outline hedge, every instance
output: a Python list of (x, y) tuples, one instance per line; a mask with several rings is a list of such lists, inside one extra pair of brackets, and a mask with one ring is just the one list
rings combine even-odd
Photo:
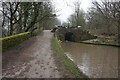
[(26, 39), (30, 38), (31, 34), (30, 36), (30, 32), (23, 32), (25, 33), (16, 34), (18, 35), (9, 36), (4, 38), (0, 38), (0, 41), (2, 41), (2, 50), (3, 52), (9, 48), (14, 46), (22, 42), (23, 41), (28, 40)]

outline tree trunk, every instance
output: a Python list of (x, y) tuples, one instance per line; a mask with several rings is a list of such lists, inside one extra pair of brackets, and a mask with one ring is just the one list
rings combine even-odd
[(3, 29), (5, 22), (5, 16), (3, 15), (2, 27)]
[(120, 2), (119, 0), (118, 5), (118, 10), (117, 8), (118, 16), (118, 44), (120, 47), (120, 4), (119, 6)]
[(11, 14), (10, 23), (10, 31), (9, 35), (12, 35), (13, 33), (13, 16)]
[(108, 26), (107, 24), (107, 31), (108, 35), (111, 33), (110, 28), (110, 22), (108, 18), (107, 22)]

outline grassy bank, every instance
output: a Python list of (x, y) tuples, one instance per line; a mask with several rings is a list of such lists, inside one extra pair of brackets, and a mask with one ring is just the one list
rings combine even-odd
[(120, 47), (120, 45), (119, 45), (115, 43), (109, 42), (105, 41), (107, 42), (104, 41), (104, 42), (100, 40), (94, 39), (92, 40), (80, 41), (80, 43), (88, 44), (99, 45), (111, 46)]
[(23, 33), (18, 34), (11, 36), (9, 36), (4, 38), (0, 38), (0, 41), (2, 41), (2, 50), (3, 52), (7, 50), (9, 48), (15, 46), (24, 41), (30, 38), (30, 33), (29, 32), (25, 32)]
[(4, 52), (11, 47), (13, 47), (20, 44), (21, 43), (26, 40), (28, 40), (28, 39), (41, 33), (43, 30), (41, 29), (42, 30), (37, 30), (31, 33), (32, 32), (25, 32), (14, 35), (5, 37), (4, 38), (0, 38), (0, 41), (2, 46), (0, 46), (0, 47), (2, 50), (0, 51)]
[(61, 42), (56, 38), (53, 38), (52, 41), (52, 45), (55, 52), (55, 55), (56, 53), (58, 57), (59, 55), (59, 58), (62, 62), (66, 69), (71, 73), (77, 78), (86, 78), (88, 80), (88, 77), (82, 73), (74, 63), (64, 54), (64, 51), (61, 46)]

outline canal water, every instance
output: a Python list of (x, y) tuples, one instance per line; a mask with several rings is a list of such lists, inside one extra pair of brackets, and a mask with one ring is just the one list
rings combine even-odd
[(87, 44), (79, 43), (69, 42), (65, 42), (63, 43), (62, 44), (62, 45), (64, 49), (66, 55), (77, 65), (79, 69), (89, 77), (92, 78), (117, 78), (118, 76), (118, 47), (109, 46), (97, 45)]

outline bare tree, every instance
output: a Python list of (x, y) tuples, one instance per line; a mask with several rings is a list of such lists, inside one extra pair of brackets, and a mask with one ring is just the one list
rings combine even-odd
[(116, 6), (118, 6), (118, 2), (114, 2), (111, 0), (105, 0), (101, 2), (94, 1), (93, 3), (93, 7), (92, 5), (91, 11), (90, 9), (88, 16), (89, 14), (89, 19), (88, 20), (90, 25), (94, 27), (96, 28), (94, 29), (100, 28), (98, 29), (102, 28), (103, 30), (107, 30), (103, 33), (107, 33), (105, 34), (110, 35), (114, 33), (115, 35), (118, 29), (118, 11), (116, 10), (120, 9)]
[(81, 3), (82, 2), (78, 1), (74, 3), (74, 10), (75, 8), (74, 14), (73, 14), (68, 18), (69, 22), (73, 25), (71, 26), (80, 26), (84, 27), (85, 25), (85, 14), (83, 10), (81, 8)]
[[(9, 35), (12, 35), (14, 30), (14, 25), (17, 22), (14, 20), (14, 17), (18, 9), (18, 7), (20, 3), (19, 2), (7, 2), (6, 3), (4, 2), (2, 3), (3, 6), (2, 7), (3, 7), (3, 10), (1, 10), (4, 16), (8, 18), (10, 22), (10, 32), (9, 32)], [(3, 20), (5, 20), (5, 18), (3, 17)], [(3, 23), (3, 24), (5, 24)], [(4, 22), (4, 21), (3, 21)]]
[(11, 35), (23, 32), (27, 32), (28, 31), (33, 32), (40, 27), (39, 25), (39, 27), (35, 25), (39, 23), (40, 24), (46, 21), (47, 20), (52, 18), (56, 16), (53, 12), (53, 9), (50, 2), (3, 2), (2, 5), (2, 9), (0, 11), (1, 11), (3, 15), (2, 24), (3, 27), (6, 27), (5, 24), (7, 22), (8, 22), (7, 26), (8, 31), (8, 35)]

